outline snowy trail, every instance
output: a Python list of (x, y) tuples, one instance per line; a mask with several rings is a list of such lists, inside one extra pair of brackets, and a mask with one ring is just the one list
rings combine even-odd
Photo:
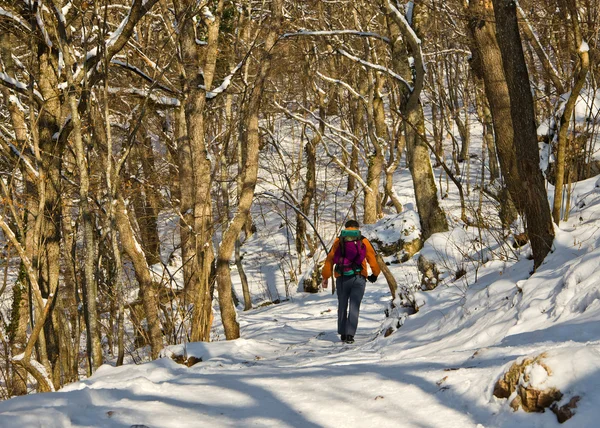
[[(335, 331), (337, 298), (325, 293), (304, 297), (293, 303), (288, 302), (248, 316), (253, 320), (245, 326), (243, 333), (248, 340), (264, 340), (266, 323), (276, 323), (278, 333), (271, 339), (279, 345), (275, 353), (261, 358), (238, 374), (254, 385), (260, 385), (270, 393), (259, 400), (267, 413), (272, 409), (284, 407), (297, 414), (278, 415), (279, 410), (271, 416), (273, 420), (257, 422), (261, 426), (310, 426), (335, 427), (350, 426), (363, 427), (392, 425), (403, 427), (468, 427), (477, 425), (464, 410), (450, 407), (435, 395), (443, 390), (436, 384), (441, 365), (424, 361), (408, 361), (401, 365), (395, 360), (386, 361), (375, 345), (384, 317), (383, 311), (389, 298), (386, 287), (370, 286), (363, 300), (359, 328), (353, 345), (342, 344)], [(265, 403), (265, 399), (273, 401), (275, 396), (279, 402)]]
[[(67, 386), (61, 392), (14, 399), (0, 404), (0, 427), (20, 426), (28, 417), (31, 423), (23, 426), (60, 427), (129, 427), (137, 425), (171, 428), (206, 426), (232, 427), (249, 426), (274, 427), (359, 427), (382, 426), (417, 427), (468, 427), (477, 425), (463, 409), (449, 405), (438, 397), (445, 392), (436, 383), (440, 365), (428, 360), (387, 361), (374, 344), (380, 329), (387, 297), (382, 286), (372, 287), (365, 293), (355, 345), (342, 344), (335, 333), (336, 297), (325, 293), (300, 297), (292, 301), (242, 314), (243, 338), (239, 341), (189, 345), (188, 352), (202, 356), (204, 361), (188, 369), (166, 358), (138, 366), (103, 367), (90, 379)], [(201, 355), (207, 348), (229, 347), (229, 350), (211, 350), (213, 356)]]

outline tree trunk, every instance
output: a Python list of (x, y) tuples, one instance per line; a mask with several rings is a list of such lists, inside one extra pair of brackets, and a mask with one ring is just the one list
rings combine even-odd
[[(9, 339), (12, 355), (18, 355), (24, 351), (27, 340), (27, 330), (29, 305), (28, 303), (29, 297), (26, 272), (21, 264), (17, 281), (13, 288), (13, 299), (9, 332)], [(23, 151), (28, 141), (25, 114), (13, 100), (10, 91), (0, 84), (0, 90), (10, 115), (11, 124), (14, 131), (16, 145), (19, 150)], [(11, 50), (11, 34), (3, 31), (0, 35), (0, 70), (11, 76), (15, 76), (15, 68)], [(12, 395), (27, 395), (27, 371), (22, 367), (15, 365), (11, 382)], [(25, 197), (25, 207), (36, 209), (33, 197), (36, 187), (34, 180), (27, 168), (22, 166), (20, 170), (24, 181)], [(33, 217), (25, 215), (25, 223)], [(34, 224), (30, 224), (29, 230), (33, 229)], [(26, 242), (26, 237), (20, 238)]]
[[(175, 11), (180, 28), (179, 42), (182, 60), (180, 73), (184, 96), (184, 107), (186, 128), (181, 147), (187, 157), (186, 161), (189, 168), (185, 170), (186, 176), (181, 176), (182, 204), (182, 215), (192, 214), (191, 223), (184, 226), (191, 228), (195, 242), (188, 237), (189, 252), (188, 257), (195, 260), (194, 266), (195, 276), (189, 285), (187, 295), (193, 305), (191, 336), (192, 341), (209, 341), (212, 321), (212, 303), (211, 274), (214, 258), (212, 239), (213, 233), (213, 220), (211, 191), (212, 181), (212, 165), (209, 157), (205, 133), (205, 125), (206, 91), (210, 90), (214, 78), (219, 45), (219, 27), (224, 1), (219, 0), (212, 16), (204, 16), (203, 23), (207, 32), (206, 46), (199, 46), (196, 42), (195, 21), (192, 20), (196, 15), (196, 2), (190, 0), (174, 1)], [(187, 194), (185, 208), (183, 203), (186, 186), (192, 186), (191, 193)]]
[(386, 196), (390, 201), (396, 213), (401, 213), (403, 209), (402, 203), (400, 201), (395, 191), (393, 186), (393, 182), (394, 174), (398, 167), (400, 160), (398, 156), (392, 159), (393, 154), (391, 154), (395, 152), (395, 147), (392, 147), (392, 150), (390, 152), (390, 160), (386, 166), (385, 171), (385, 178), (384, 191)]
[[(325, 131), (325, 117), (326, 113), (324, 103), (324, 95), (319, 94), (319, 116), (322, 120), (319, 124), (319, 132), (314, 135), (307, 143), (305, 147), (306, 159), (305, 190), (300, 205), (300, 209), (305, 216), (308, 216), (317, 189), (316, 180), (317, 172), (316, 167), (317, 147), (321, 140), (321, 136)], [(306, 219), (300, 214), (296, 212), (296, 250), (300, 258), (304, 251), (304, 241), (306, 238)]]
[(250, 94), (246, 113), (244, 117), (246, 124), (246, 158), (245, 167), (242, 173), (242, 184), (236, 213), (227, 229), (223, 234), (222, 241), (218, 248), (217, 267), (217, 280), (222, 321), (227, 340), (239, 338), (239, 325), (236, 318), (236, 313), (232, 303), (231, 288), (231, 276), (229, 266), (235, 243), (247, 219), (253, 199), (258, 175), (258, 161), (260, 140), (259, 135), (259, 115), (264, 87), (271, 68), (272, 50), (277, 39), (277, 32), (281, 24), (282, 14), (282, 0), (274, 0), (271, 4), (271, 17), (267, 24), (268, 31), (261, 57), (260, 66), (255, 82)]
[[(52, 369), (48, 363), (45, 352), (45, 342), (43, 339), (43, 329), (49, 317), (54, 301), (56, 295), (55, 291), (44, 301), (39, 285), (38, 280), (39, 275), (26, 251), (2, 216), (0, 214), (0, 226), (6, 239), (11, 242), (18, 252), (29, 281), (30, 291), (34, 301), (32, 314), (31, 329), (31, 333), (22, 354), (14, 357), (12, 361), (17, 365), (25, 369), (28, 373), (32, 375), (38, 383), (38, 392), (47, 392), (56, 390), (51, 378), (52, 373)], [(32, 354), (37, 345), (39, 359), (46, 358), (45, 363), (36, 361), (32, 362)]]
[(84, 247), (83, 259), (84, 265), (84, 278), (83, 287), (85, 299), (87, 339), (87, 350), (90, 357), (90, 373), (94, 372), (103, 362), (102, 346), (100, 336), (97, 304), (98, 300), (98, 286), (95, 272), (97, 260), (95, 238), (95, 223), (94, 216), (89, 204), (89, 185), (88, 162), (84, 147), (82, 132), (82, 126), (78, 110), (78, 104), (75, 94), (75, 88), (73, 84), (69, 55), (65, 55), (66, 59), (68, 78), (71, 89), (68, 96), (68, 100), (73, 128), (73, 136), (76, 161), (79, 174), (79, 207), (82, 219)]
[[(445, 84), (443, 79), (444, 73), (442, 61), (436, 61), (434, 64), (430, 65), (430, 72), (426, 75), (429, 79), (432, 90), (431, 105), (431, 113), (432, 117), (431, 121), (434, 151), (435, 155), (442, 160), (444, 153), (443, 143), (444, 137), (444, 102), (444, 88)], [(436, 163), (433, 168), (440, 166)]]
[(409, 112), (406, 118), (405, 131), (407, 142), (407, 155), (409, 168), (413, 179), (413, 184), (415, 192), (416, 204), (420, 219), (422, 240), (427, 240), (432, 234), (448, 230), (448, 224), (444, 213), (439, 204), (436, 185), (431, 166), (429, 151), (428, 147), (422, 139), (425, 138), (425, 130), (424, 117), (420, 104), (417, 108)]
[[(412, 91), (404, 86), (404, 95), (401, 107), (406, 138), (407, 157), (415, 191), (416, 203), (420, 219), (422, 239), (427, 240), (432, 234), (448, 230), (448, 224), (444, 213), (440, 206), (429, 154), (429, 148), (424, 140), (425, 136), (424, 116), (420, 100), (420, 96), (424, 82), (425, 72), (420, 43), (414, 31), (396, 8), (392, 5), (391, 0), (386, 0), (385, 6), (391, 20), (395, 23), (396, 27), (390, 27), (398, 34), (391, 34), (393, 42), (392, 51), (394, 68), (405, 77), (414, 75)], [(413, 71), (408, 66), (408, 53), (398, 33), (404, 36), (413, 57)], [(422, 6), (415, 5), (412, 19), (418, 23), (418, 17)]]
[[(364, 115), (362, 103), (358, 100), (351, 98), (349, 102), (351, 118), (351, 132), (360, 140), (364, 131)], [(358, 144), (352, 144), (349, 162), (350, 168), (353, 172), (359, 173)], [(352, 174), (348, 174), (346, 193), (353, 192), (356, 187), (356, 179)]]
[[(37, 119), (37, 135), (40, 153), (44, 154), (40, 160), (40, 177), (38, 185), (38, 202), (43, 202), (43, 208), (36, 214), (40, 217), (38, 248), (39, 287), (43, 298), (52, 301), (57, 291), (60, 273), (60, 250), (62, 211), (61, 200), (62, 159), (65, 142), (64, 138), (54, 138), (59, 134), (61, 119), (60, 96), (56, 72), (54, 68), (52, 55), (44, 42), (37, 43), (37, 61), (39, 76), (38, 86), (46, 102)], [(53, 368), (59, 359), (58, 341), (50, 312), (54, 309), (48, 306), (46, 316), (41, 312), (47, 305), (35, 309), (36, 317), (44, 320), (44, 328), (37, 338), (39, 357), (40, 361), (46, 368), (49, 374), (54, 372)], [(42, 381), (42, 388), (47, 388)]]
[(240, 251), (241, 243), (238, 237), (235, 246), (235, 261), (242, 287), (243, 296), (244, 300), (244, 311), (252, 309), (252, 301), (247, 277), (243, 266)]
[(555, 187), (552, 214), (554, 222), (558, 225), (561, 219), (561, 212), (566, 164), (566, 149), (568, 142), (568, 135), (569, 125), (575, 108), (576, 102), (585, 83), (587, 74), (590, 67), (589, 53), (587, 49), (582, 49), (582, 38), (579, 23), (577, 0), (564, 0), (569, 10), (575, 41), (578, 56), (580, 60), (579, 69), (574, 84), (567, 101), (560, 119), (555, 165)]
[[(17, 281), (13, 286), (13, 299), (11, 313), (10, 324), (8, 328), (9, 341), (12, 355), (15, 356), (20, 354), (24, 351), (27, 341), (28, 309), (29, 311), (27, 287), (27, 276), (22, 262), (20, 265)], [(23, 367), (13, 364), (14, 370), (13, 369), (10, 385), (12, 396), (27, 395), (27, 372)]]
[(487, 100), (482, 94), (484, 90), (483, 85), (480, 81), (481, 90), (480, 87), (476, 88), (476, 93), (477, 113), (482, 124), (483, 130), (484, 150), (487, 150), (488, 165), (490, 177), (490, 183), (492, 183), (499, 178), (498, 160), (496, 150), (493, 129), (493, 123)]
[(519, 213), (522, 214), (524, 203), (521, 199), (521, 182), (517, 167), (516, 154), (513, 143), (514, 136), (509, 95), (503, 68), (501, 54), (496, 40), (495, 25), (493, 19), (493, 12), (490, 0), (476, 0), (470, 2), (470, 17), (469, 26), (474, 44), (472, 49), (473, 57), (471, 64), (475, 75), (483, 78), (486, 95), (490, 106), (493, 122), (499, 161), (503, 176), (510, 194)]
[(138, 241), (134, 234), (130, 221), (128, 212), (122, 197), (118, 197), (116, 201), (115, 214), (116, 225), (120, 235), (123, 248), (126, 253), (131, 260), (134, 267), (136, 279), (139, 285), (148, 328), (148, 333), (151, 349), (151, 358), (157, 359), (163, 346), (162, 335), (158, 312), (159, 305), (157, 285), (153, 280), (149, 265)]
[(367, 74), (370, 83), (368, 92), (367, 123), (369, 138), (371, 145), (367, 155), (368, 163), (366, 183), (367, 187), (364, 192), (364, 216), (363, 220), (364, 224), (374, 224), (381, 216), (381, 201), (379, 189), (384, 165), (383, 151), (382, 146), (388, 143), (389, 137), (385, 120), (385, 113), (382, 100), (379, 93), (381, 88), (382, 82), (378, 77), (377, 79), (370, 69)]
[(524, 206), (526, 229), (531, 245), (534, 261), (534, 270), (539, 267), (548, 253), (551, 249), (554, 236), (554, 230), (543, 177), (539, 165), (539, 151), (537, 142), (536, 125), (530, 84), (519, 32), (515, 3), (511, 0), (493, 0), (494, 9), (497, 25), (496, 29), (510, 100), (510, 109), (513, 126), (520, 131), (514, 133), (514, 143), (517, 155), (519, 174), (522, 180), (521, 188), (527, 202)]
[(180, 217), (180, 225), (179, 229), (184, 283), (184, 306), (192, 304), (197, 293), (198, 283), (197, 274), (197, 261), (195, 254), (196, 240), (193, 231), (194, 222), (193, 219), (193, 185), (194, 179), (193, 166), (191, 156), (191, 148), (187, 134), (187, 128), (184, 107), (178, 107), (175, 113), (175, 133), (177, 144), (177, 161), (179, 169)]
[[(135, 170), (141, 167), (143, 175), (136, 174), (136, 177), (141, 177), (142, 181), (135, 180), (133, 187), (134, 189), (133, 198), (133, 206), (140, 232), (140, 236), (147, 259), (149, 265), (154, 265), (160, 262), (160, 241), (158, 231), (159, 194), (155, 188), (156, 182), (156, 175), (154, 165), (154, 156), (151, 139), (147, 136), (143, 142), (137, 143), (135, 152), (137, 155), (133, 161)], [(136, 160), (140, 162), (137, 166)]]
[[(81, 317), (78, 309), (80, 302), (79, 293), (78, 291), (76, 249), (76, 236), (71, 215), (67, 215), (62, 223), (64, 240), (63, 246), (65, 268), (63, 276), (64, 284), (62, 295), (66, 309), (66, 319), (64, 324), (70, 325), (70, 341), (72, 345), (70, 351), (70, 365), (66, 377), (66, 383), (77, 381), (79, 374), (79, 356), (81, 328)], [(66, 206), (68, 198), (63, 199), (63, 212), (70, 213)]]

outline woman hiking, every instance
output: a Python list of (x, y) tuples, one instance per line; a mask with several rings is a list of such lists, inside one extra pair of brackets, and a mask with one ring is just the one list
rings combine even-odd
[[(355, 220), (348, 220), (345, 224), (345, 228), (335, 240), (331, 249), (327, 256), (322, 272), (322, 287), (327, 288), (329, 278), (334, 274), (338, 299), (338, 315), (337, 330), (343, 342), (353, 343), (358, 323), (360, 305), (365, 291), (366, 281), (375, 282), (381, 271), (376, 259), (375, 251), (369, 240), (361, 235), (359, 229), (359, 223)], [(372, 273), (368, 276), (367, 263)]]

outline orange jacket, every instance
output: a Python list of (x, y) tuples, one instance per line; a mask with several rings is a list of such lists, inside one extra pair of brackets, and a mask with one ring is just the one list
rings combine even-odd
[[(367, 261), (373, 274), (377, 276), (379, 275), (381, 271), (376, 259), (375, 251), (368, 239), (363, 237), (362, 241), (366, 248), (366, 256), (362, 263), (362, 269), (361, 273), (364, 277), (368, 277), (367, 265)], [(333, 260), (335, 252), (340, 243), (338, 238), (336, 238), (330, 251), (327, 256), (322, 272), (322, 276), (324, 280), (328, 279), (334, 274), (336, 278), (340, 276), (340, 274), (333, 271)], [(351, 230), (356, 228), (347, 228)]]

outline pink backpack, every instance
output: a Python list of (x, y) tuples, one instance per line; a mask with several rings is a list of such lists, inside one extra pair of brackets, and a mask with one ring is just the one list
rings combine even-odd
[(346, 276), (359, 274), (362, 270), (362, 264), (366, 256), (366, 245), (362, 242), (363, 238), (359, 230), (349, 230), (345, 229), (341, 231), (339, 239), (339, 244), (334, 254), (333, 261), (335, 265), (335, 270), (340, 274)]

